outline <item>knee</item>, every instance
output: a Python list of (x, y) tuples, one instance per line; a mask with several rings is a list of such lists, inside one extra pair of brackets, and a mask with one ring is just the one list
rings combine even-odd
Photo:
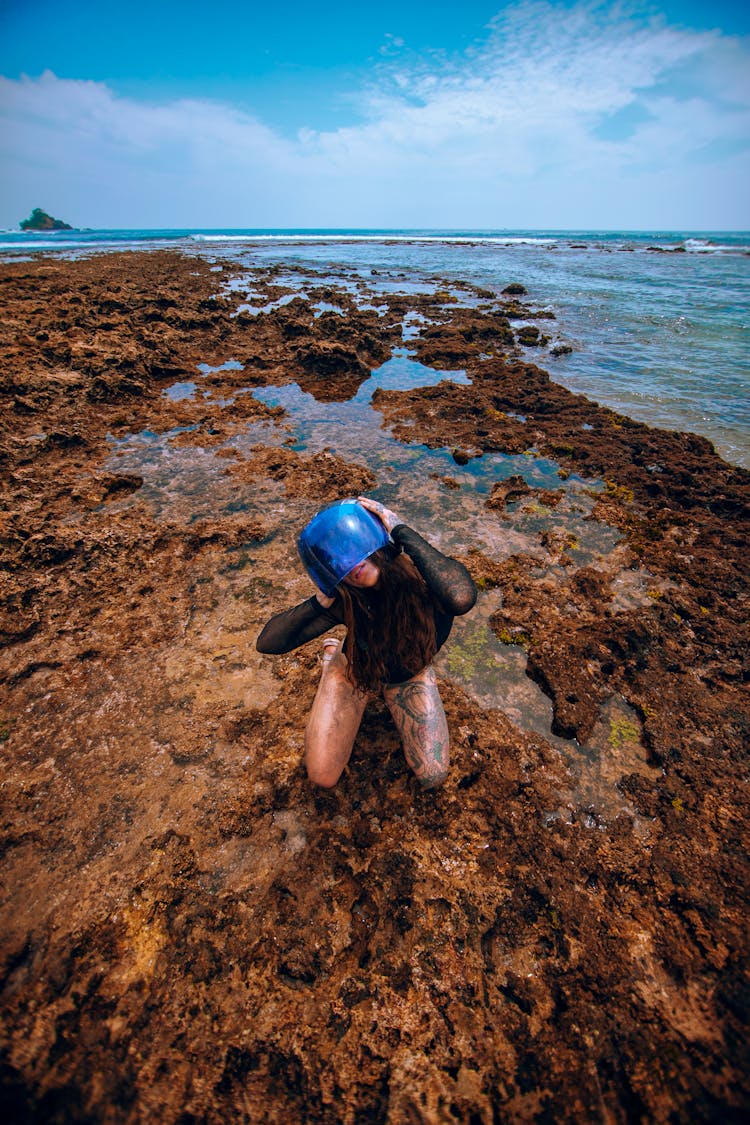
[(326, 746), (313, 736), (308, 728), (305, 733), (305, 741), (304, 762), (308, 780), (315, 786), (327, 789), (332, 789), (340, 779), (343, 769), (326, 751)]
[(307, 777), (311, 784), (317, 787), (325, 789), (333, 789), (340, 779), (342, 770), (337, 772), (324, 765), (307, 761), (306, 764)]
[(449, 767), (436, 763), (417, 778), (422, 789), (429, 790), (436, 789), (442, 786), (445, 782), (449, 774)]

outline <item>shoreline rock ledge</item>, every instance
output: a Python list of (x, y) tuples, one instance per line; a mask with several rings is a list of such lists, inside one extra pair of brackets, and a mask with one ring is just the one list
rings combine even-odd
[(29, 218), (21, 221), (19, 225), (21, 230), (38, 231), (63, 230), (74, 230), (72, 226), (59, 219), (55, 219), (40, 208), (34, 208)]

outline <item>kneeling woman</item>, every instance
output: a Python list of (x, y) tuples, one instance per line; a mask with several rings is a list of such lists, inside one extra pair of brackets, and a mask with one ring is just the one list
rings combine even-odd
[(382, 693), (399, 732), (408, 764), (424, 788), (440, 786), (449, 774), (449, 739), (445, 715), (431, 661), (450, 633), (454, 617), (469, 612), (477, 598), (473, 580), (463, 565), (439, 552), (383, 505), (362, 496), (356, 501), (342, 501), (320, 511), (299, 536), (298, 545), (304, 566), (319, 589), (313, 597), (271, 618), (258, 637), (257, 649), (264, 654), (287, 653), (341, 623), (347, 630), (343, 645), (333, 637), (324, 639), (321, 679), (307, 725), (305, 737), (305, 762), (310, 781), (323, 787), (334, 787), (347, 764), (369, 698)]

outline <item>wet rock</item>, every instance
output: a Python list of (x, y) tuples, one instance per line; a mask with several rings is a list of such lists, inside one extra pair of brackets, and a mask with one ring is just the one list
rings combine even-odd
[(517, 501), (533, 491), (523, 478), (517, 475), (513, 475), (504, 481), (495, 483), (492, 487), (486, 506), (491, 509), (503, 511), (508, 503)]
[(544, 342), (544, 337), (541, 336), (538, 327), (532, 325), (528, 325), (517, 330), (516, 336), (518, 343), (525, 347), (538, 346)]
[(320, 500), (347, 497), (369, 491), (376, 483), (375, 475), (366, 467), (347, 462), (326, 451), (306, 457), (287, 448), (266, 449), (258, 448), (252, 458), (231, 467), (226, 472), (237, 480), (251, 480), (263, 475), (283, 481), (290, 496), (304, 496)]
[(28, 639), (36, 632), (41, 623), (40, 611), (35, 602), (35, 593), (33, 589), (14, 588), (6, 579), (5, 589), (0, 597), (0, 645), (15, 643)]
[(361, 385), (370, 375), (370, 370), (360, 359), (354, 351), (338, 344), (312, 343), (296, 352), (295, 359), (304, 373), (299, 380), (302, 389), (314, 394), (319, 401), (338, 401), (352, 397)]
[(467, 357), (494, 350), (513, 346), (514, 338), (507, 317), (475, 313), (469, 315), (464, 312), (456, 318), (457, 323), (434, 325), (422, 331), (417, 341), (417, 355), (421, 363), (442, 370), (464, 367)]
[[(3, 852), (2, 1079), (9, 1113), (20, 1120), (137, 1120), (228, 1122), (251, 1112), (270, 1121), (726, 1120), (746, 1110), (746, 839), (748, 474), (722, 462), (704, 440), (643, 426), (560, 388), (505, 340), (508, 317), (533, 321), (533, 310), (509, 300), (479, 310), (437, 297), (462, 291), (441, 278), (432, 294), (383, 298), (388, 314), (355, 315), (344, 289), (310, 271), (309, 292), (341, 308), (317, 329), (308, 299), (289, 302), (283, 315), (234, 316), (243, 294), (216, 295), (225, 278), (199, 257), (157, 252), (6, 264), (0, 271), (6, 318), (1, 326), (2, 569), (0, 576), (0, 846)], [(389, 352), (411, 310), (440, 330), (422, 342), (437, 368), (466, 371), (472, 382), (375, 395), (376, 409), (405, 441), (475, 453), (537, 450), (591, 482), (591, 517), (620, 530), (616, 550), (582, 565), (565, 522), (541, 523), (537, 551), (500, 553), (514, 527), (498, 520), (518, 483), (498, 480), (486, 518), (503, 532), (464, 560), (497, 609), (490, 628), (527, 666), (550, 700), (561, 742), (509, 721), (504, 697), (485, 708), (447, 679), (440, 683), (452, 740), (452, 770), (444, 789), (425, 795), (410, 776), (384, 702), (368, 707), (347, 771), (333, 793), (312, 791), (302, 764), (305, 724), (319, 679), (318, 645), (262, 662), (252, 644), (263, 619), (310, 591), (294, 570), (288, 529), (296, 495), (325, 500), (381, 485), (370, 465), (272, 444), (248, 448), (247, 423), (284, 421), (241, 390), (304, 380), (314, 394), (344, 398)], [(241, 508), (192, 519), (178, 503), (156, 515), (136, 477), (111, 469), (108, 434), (169, 433), (182, 432), (165, 450), (214, 458), (241, 490)], [(253, 281), (270, 302), (290, 293), (285, 268), (257, 268)], [(619, 800), (612, 812), (574, 785), (585, 763)], [(198, 363), (213, 367), (194, 402), (170, 402), (164, 384), (199, 379)], [(556, 504), (555, 490), (532, 490), (520, 503)], [(430, 481), (437, 497), (451, 477)], [(88, 488), (106, 502), (87, 505)]]
[(88, 505), (94, 506), (135, 492), (143, 486), (143, 477), (136, 473), (121, 473), (117, 474), (105, 473), (95, 478), (90, 488), (85, 491), (83, 498)]
[(587, 667), (582, 664), (577, 665), (571, 661), (569, 652), (556, 650), (546, 642), (530, 645), (527, 667), (527, 674), (539, 684), (552, 701), (553, 707), (552, 731), (561, 737), (570, 739), (574, 738), (581, 744), (587, 743), (599, 714), (599, 692)]

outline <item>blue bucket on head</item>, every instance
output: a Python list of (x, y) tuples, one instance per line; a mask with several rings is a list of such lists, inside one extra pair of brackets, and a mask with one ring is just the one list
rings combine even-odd
[(301, 560), (312, 580), (327, 597), (333, 596), (336, 587), (350, 571), (375, 552), (392, 541), (383, 524), (370, 512), (355, 500), (343, 500), (330, 505), (316, 513), (299, 535), (297, 545)]

